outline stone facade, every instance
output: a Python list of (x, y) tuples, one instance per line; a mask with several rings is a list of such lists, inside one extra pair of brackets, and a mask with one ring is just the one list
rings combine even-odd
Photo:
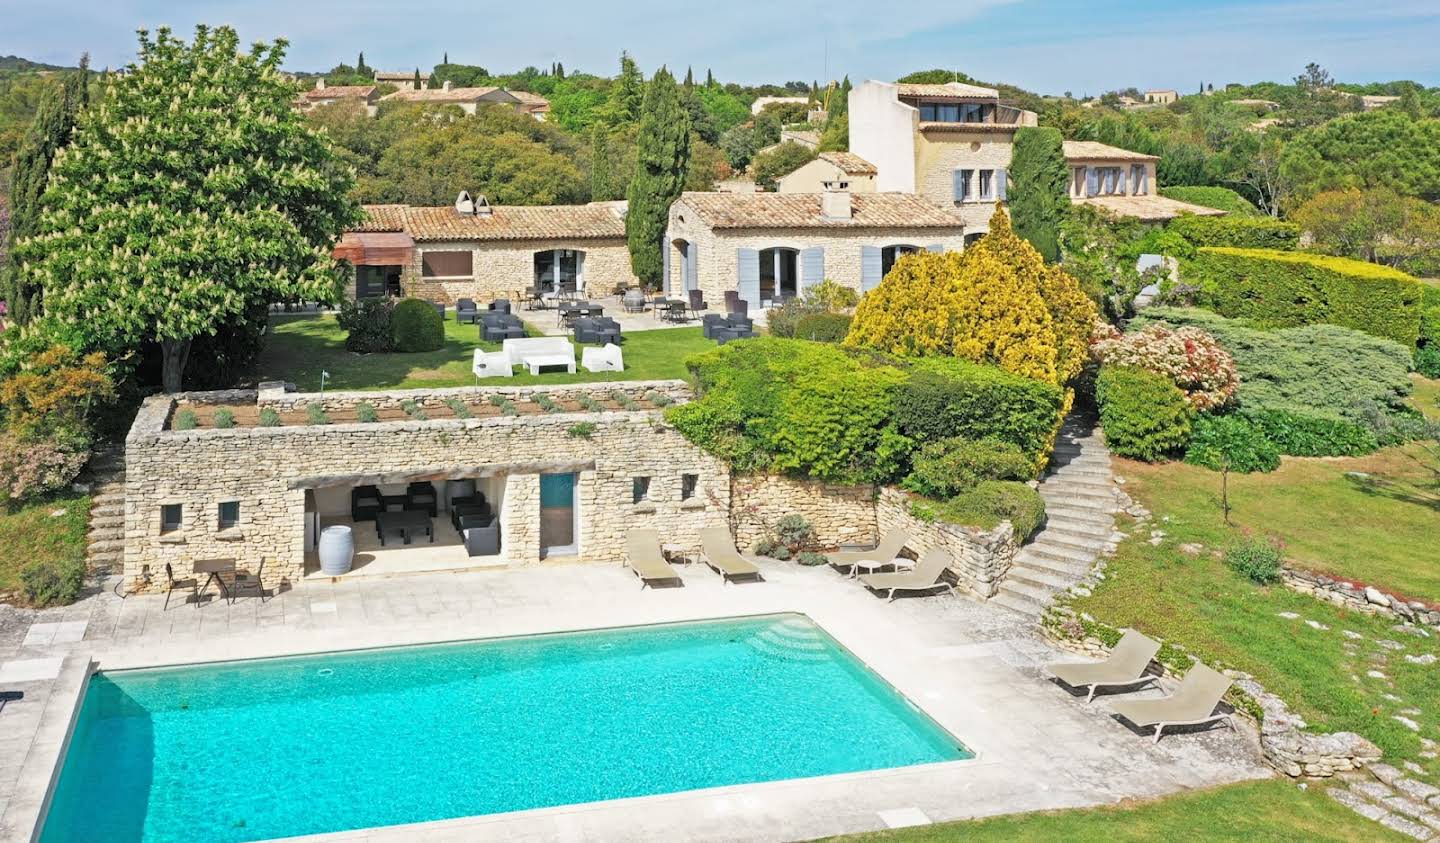
[(815, 529), (818, 542), (827, 549), (846, 545), (872, 545), (877, 542), (875, 500), (875, 487), (834, 484), (777, 475), (736, 475), (731, 480), (731, 520), (737, 546), (747, 551), (766, 535), (781, 518), (795, 513), (804, 517)]
[(917, 132), (915, 142), (916, 192), (923, 198), (941, 207), (952, 209), (962, 221), (967, 236), (988, 232), (990, 219), (995, 210), (995, 198), (960, 202), (955, 199), (954, 172), (961, 169), (980, 170), (1009, 170), (1013, 148), (1013, 133), (990, 131), (947, 131)]
[(946, 550), (954, 560), (950, 568), (957, 578), (956, 584), (983, 598), (993, 597), (1001, 580), (1013, 561), (1018, 548), (1011, 523), (1005, 520), (989, 531), (942, 522), (921, 520), (911, 513), (911, 497), (907, 492), (887, 486), (879, 491), (876, 503), (877, 530), (882, 535), (893, 529), (903, 529), (909, 533), (910, 541), (906, 546), (918, 557), (935, 546)]
[[(165, 429), (176, 399), (198, 401), (201, 395), (151, 397), (142, 407), (126, 441), (125, 575), (133, 584), (147, 570), (155, 587), (164, 583), (163, 565), (170, 562), (177, 577), (189, 576), (195, 559), (234, 558), (241, 569), (252, 570), (264, 558), (266, 586), (298, 583), (304, 572), (307, 489), (467, 477), (501, 478), (504, 490), (501, 508), (502, 556), (515, 566), (539, 563), (539, 474), (551, 472), (576, 472), (579, 514), (578, 559), (615, 562), (624, 558), (625, 532), (634, 527), (655, 527), (667, 542), (698, 549), (698, 529), (727, 523), (730, 494), (728, 469), (664, 423), (660, 411), (620, 411), (356, 424), (181, 430)], [(587, 384), (590, 391), (676, 391), (684, 388), (680, 382)], [(394, 401), (457, 393), (482, 398), (497, 390), (471, 389), (390, 393)], [(217, 516), (219, 503), (239, 503), (239, 526), (220, 531)], [(161, 510), (164, 503), (182, 506), (181, 527), (162, 533)], [(635, 477), (651, 477), (649, 496), (634, 503), (631, 485)], [(373, 394), (328, 394), (323, 403), (377, 400)], [(680, 499), (684, 473), (698, 476), (696, 493), (687, 500)], [(572, 435), (571, 428), (582, 421), (595, 426), (589, 438)], [(264, 401), (314, 402), (319, 396), (267, 397)], [(559, 388), (502, 389), (510, 394)]]
[[(638, 281), (631, 269), (628, 247), (624, 238), (599, 239), (532, 240), (428, 241), (416, 244), (409, 264), (404, 267), (401, 283), (405, 295), (453, 305), (458, 298), (467, 297), (479, 302), (487, 302), (496, 298), (507, 298), (535, 284), (535, 253), (563, 249), (582, 251), (585, 255), (581, 274), (585, 289), (591, 296), (608, 295), (618, 288), (637, 285)], [(425, 252), (450, 252), (454, 251), (472, 251), (472, 275), (464, 277), (424, 278), (422, 270)]]

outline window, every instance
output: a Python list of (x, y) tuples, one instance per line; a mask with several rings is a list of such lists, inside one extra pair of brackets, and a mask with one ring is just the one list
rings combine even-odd
[(911, 245), (896, 245), (882, 248), (881, 252), (882, 262), (882, 276), (888, 275), (898, 258), (906, 255), (915, 253), (920, 251), (919, 247)]
[(994, 198), (994, 170), (979, 170), (979, 198), (982, 200), (990, 200)]
[(218, 506), (218, 529), (223, 530), (231, 529), (238, 526), (240, 518), (240, 505), (238, 501), (231, 501), (227, 502), (221, 502)]
[(1148, 195), (1148, 169), (1146, 165), (1142, 164), (1135, 164), (1131, 166), (1131, 195), (1139, 196)]
[(937, 120), (941, 122), (960, 122), (961, 118), (960, 113), (960, 106), (955, 104), (941, 104), (936, 107)]
[(648, 499), (651, 477), (634, 477), (632, 484), (632, 502), (636, 504), (642, 503)]
[(920, 103), (919, 108), (921, 121), (928, 122), (932, 122), (936, 120), (937, 109), (935, 104), (931, 103)]
[(427, 251), (422, 254), (422, 276), (426, 278), (468, 278), (473, 276), (472, 262), (474, 252), (466, 251)]
[(180, 504), (163, 504), (161, 510), (161, 533), (169, 533), (180, 529), (183, 521), (183, 506)]
[(690, 500), (695, 496), (698, 485), (698, 475), (694, 474), (683, 474), (681, 480), (681, 500)]
[(972, 189), (974, 171), (968, 169), (956, 170), (955, 175), (954, 199), (957, 204), (963, 202), (972, 200), (973, 195), (973, 187)]

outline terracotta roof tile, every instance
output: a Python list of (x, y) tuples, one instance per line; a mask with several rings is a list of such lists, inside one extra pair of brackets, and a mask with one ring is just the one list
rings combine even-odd
[(389, 95), (384, 99), (407, 102), (439, 102), (443, 103), (476, 102), (485, 99), (492, 101), (513, 103), (519, 101), (513, 96), (499, 87), (487, 87), (439, 88), (418, 90), (403, 89)]
[(367, 205), (362, 207), (367, 217), (364, 221), (349, 230), (358, 232), (400, 232), (405, 230), (404, 215), (407, 206), (398, 204), (387, 204), (383, 205)]
[(850, 152), (843, 152), (834, 151), (820, 153), (818, 158), (834, 165), (842, 172), (848, 175), (877, 175), (878, 171), (875, 166), (860, 156)]
[(1100, 196), (1074, 199), (1078, 203), (1091, 205), (1117, 217), (1132, 217), (1148, 223), (1173, 219), (1185, 214), (1193, 214), (1199, 216), (1224, 216), (1224, 211), (1183, 202), (1156, 195), (1144, 196)]
[(556, 206), (495, 206), (490, 216), (461, 216), (451, 207), (409, 207), (404, 210), (405, 230), (417, 241), (454, 240), (487, 240), (602, 239), (626, 237), (622, 215), (615, 207), (604, 205), (560, 205)]
[(1149, 155), (1091, 141), (1074, 141), (1068, 140), (1063, 142), (1063, 155), (1068, 160), (1116, 160), (1139, 161), (1159, 161), (1159, 156)]
[(951, 82), (942, 84), (897, 83), (898, 95), (904, 97), (925, 97), (980, 98), (993, 99), (998, 98), (998, 90), (959, 82)]
[(530, 92), (518, 91), (507, 91), (510, 95), (514, 97), (529, 110), (533, 111), (538, 110), (547, 111), (551, 108), (549, 100), (542, 96)]
[(364, 86), (328, 86), (324, 88), (313, 88), (304, 92), (302, 96), (307, 99), (327, 99), (355, 97), (360, 98), (368, 98), (376, 92), (376, 86), (372, 85)]
[(852, 215), (849, 219), (831, 219), (823, 216), (821, 210), (821, 194), (784, 194), (766, 193), (746, 194), (711, 192), (686, 192), (678, 200), (692, 208), (703, 223), (715, 229), (841, 228), (953, 228), (958, 232), (963, 224), (959, 218), (910, 194), (898, 193), (856, 193), (851, 195)]

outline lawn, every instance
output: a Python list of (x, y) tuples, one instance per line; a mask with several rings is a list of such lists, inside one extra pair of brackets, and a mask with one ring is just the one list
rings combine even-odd
[[(344, 349), (345, 332), (331, 314), (298, 316), (274, 316), (258, 363), (256, 380), (285, 380), (295, 383), (301, 391), (318, 391), (321, 371), (327, 371), (326, 389), (353, 390), (471, 386), (477, 383), (470, 371), (473, 349), (499, 350), (500, 343), (480, 343), (476, 326), (446, 320), (446, 346), (436, 352), (359, 355)], [(626, 367), (624, 373), (550, 373), (533, 376), (521, 370), (512, 378), (486, 381), (491, 385), (513, 385), (683, 378), (686, 374), (683, 362), (687, 355), (716, 348), (715, 343), (704, 338), (699, 327), (625, 332), (622, 345)]]
[(1411, 378), (1414, 388), (1410, 398), (1411, 404), (1427, 417), (1431, 419), (1440, 420), (1440, 380), (1425, 378), (1417, 374), (1412, 373)]
[(22, 568), (34, 561), (49, 562), (83, 557), (90, 499), (87, 495), (69, 495), (32, 504), (13, 510), (0, 509), (0, 562), (0, 596), (19, 590), (19, 574)]
[(1263, 841), (1400, 841), (1409, 839), (1355, 814), (1313, 787), (1303, 791), (1288, 781), (1268, 780), (1182, 794), (1157, 801), (1119, 806), (1014, 815), (835, 838), (846, 843), (947, 843), (951, 841), (1065, 841), (1069, 843), (1110, 843), (1114, 841), (1200, 840)]

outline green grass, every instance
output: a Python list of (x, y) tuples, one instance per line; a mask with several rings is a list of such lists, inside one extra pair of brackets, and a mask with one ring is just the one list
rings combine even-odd
[(1111, 843), (1115, 841), (1313, 841), (1320, 843), (1351, 841), (1398, 841), (1410, 839), (1365, 819), (1324, 795), (1314, 785), (1304, 792), (1288, 781), (1269, 780), (1183, 794), (1152, 802), (1107, 807), (1014, 815), (835, 838), (839, 841), (872, 841), (876, 843), (917, 843), (1043, 841), (1064, 841), (1068, 843)]
[[(470, 369), (473, 349), (499, 350), (501, 344), (479, 342), (477, 326), (455, 323), (453, 315), (445, 322), (446, 344), (436, 352), (359, 355), (344, 349), (345, 332), (331, 315), (308, 315), (295, 317), (274, 316), (257, 367), (257, 380), (285, 380), (296, 383), (301, 391), (318, 391), (321, 371), (329, 371), (326, 389), (365, 390), (469, 386), (476, 384)], [(502, 385), (550, 384), (684, 378), (686, 374), (683, 362), (688, 355), (714, 348), (697, 327), (625, 332), (622, 346), (626, 367), (623, 373), (605, 372), (550, 373), (534, 376), (521, 369)], [(486, 381), (499, 386), (502, 380)]]
[[(1147, 466), (1121, 461), (1118, 472), (1127, 478), (1127, 490), (1153, 512), (1156, 520), (1122, 544), (1093, 595), (1073, 601), (1075, 608), (1113, 626), (1134, 628), (1182, 646), (1204, 661), (1247, 671), (1289, 703), (1318, 731), (1356, 731), (1379, 745), (1391, 763), (1411, 759), (1440, 774), (1440, 763), (1423, 757), (1421, 738), (1440, 741), (1440, 669), (1406, 661), (1404, 656), (1440, 655), (1440, 638), (1414, 636), (1396, 629), (1393, 617), (1357, 613), (1280, 586), (1259, 587), (1228, 568), (1214, 555), (1240, 533), (1222, 525), (1218, 508), (1218, 475), (1183, 465)], [(1286, 541), (1286, 554), (1304, 553), (1379, 575), (1382, 582), (1433, 583), (1435, 509), (1366, 493), (1345, 477), (1346, 470), (1398, 471), (1408, 458), (1402, 449), (1390, 449), (1365, 459), (1288, 461), (1276, 474), (1233, 477), (1237, 522), (1250, 525), (1254, 534), (1278, 535)], [(1159, 547), (1146, 542), (1151, 526), (1167, 533)], [(1189, 555), (1178, 548), (1187, 542), (1205, 545), (1201, 554)], [(1421, 724), (1417, 733), (1393, 718), (1405, 715)], [(1376, 641), (1398, 641), (1404, 649), (1389, 651)], [(1347, 639), (1344, 630), (1360, 634), (1363, 639)], [(1311, 628), (1308, 619), (1329, 628)]]
[[(19, 571), (33, 561), (54, 561), (84, 556), (90, 499), (88, 495), (67, 495), (7, 511), (0, 507), (0, 552), (0, 596), (19, 590)], [(54, 517), (53, 512), (63, 513)]]
[(1420, 375), (1412, 373), (1411, 378), (1414, 388), (1409, 398), (1410, 404), (1417, 409), (1428, 418), (1434, 420), (1440, 420), (1440, 380), (1426, 378)]

